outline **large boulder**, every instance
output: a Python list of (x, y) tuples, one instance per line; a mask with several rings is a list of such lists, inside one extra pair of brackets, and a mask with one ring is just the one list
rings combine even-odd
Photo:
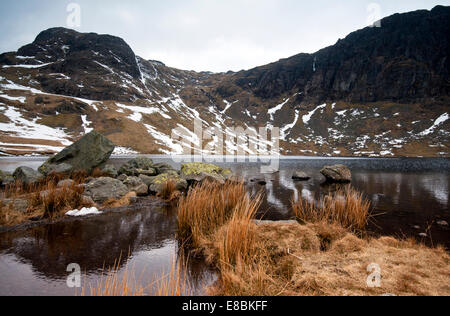
[(173, 181), (174, 182), (176, 186), (176, 190), (181, 191), (186, 191), (188, 187), (188, 185), (187, 181), (179, 176), (179, 175), (171, 173), (165, 173), (167, 174), (162, 174), (155, 177), (152, 180), (149, 187), (150, 192), (156, 194), (160, 194), (162, 191), (164, 187), (169, 181)]
[(120, 168), (119, 173), (120, 174), (124, 174), (128, 176), (138, 176), (142, 174), (144, 175), (151, 176), (155, 176), (157, 175), (157, 171), (153, 166), (153, 160), (148, 158), (142, 157), (138, 157), (127, 162)]
[(126, 185), (130, 192), (135, 192), (137, 196), (144, 196), (148, 195), (149, 188), (148, 187), (140, 178), (136, 177), (128, 177), (127, 179), (123, 181), (123, 184)]
[(72, 166), (71, 171), (83, 171), (91, 172), (96, 168), (107, 162), (114, 150), (115, 146), (111, 141), (102, 135), (94, 131), (85, 136), (50, 159), (43, 165), (39, 169), (40, 173), (47, 174), (52, 171), (52, 167), (65, 164)]
[(201, 182), (205, 180), (209, 180), (214, 181), (223, 182), (228, 179), (231, 178), (232, 174), (231, 170), (222, 168), (216, 165), (203, 163), (187, 163), (182, 165), (181, 170), (181, 177), (190, 183)]
[(66, 163), (61, 163), (63, 164), (45, 164), (39, 168), (40, 172), (45, 175), (49, 175), (53, 173), (62, 174), (68, 174), (72, 172), (73, 168), (72, 166)]
[(130, 192), (127, 186), (120, 181), (116, 179), (105, 177), (101, 177), (103, 178), (94, 179), (89, 182), (86, 186), (84, 194), (92, 198), (93, 201), (97, 203), (103, 203), (110, 199), (114, 199), (118, 200), (122, 198)]
[(38, 182), (43, 179), (43, 175), (37, 171), (31, 168), (27, 167), (18, 167), (13, 174), (14, 179), (24, 184), (30, 185), (35, 183)]
[(165, 163), (159, 163), (153, 165), (153, 168), (155, 168), (157, 172), (157, 174), (172, 173), (178, 173), (178, 172), (174, 167), (169, 164)]
[(351, 182), (352, 180), (352, 175), (350, 170), (344, 165), (336, 165), (332, 166), (325, 166), (321, 171), (322, 175), (325, 176), (326, 180), (329, 182), (335, 182), (342, 183)]

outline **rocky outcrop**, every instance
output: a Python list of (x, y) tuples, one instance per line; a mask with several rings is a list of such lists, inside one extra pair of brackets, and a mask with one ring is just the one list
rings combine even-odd
[(14, 179), (24, 184), (31, 185), (36, 183), (43, 179), (43, 175), (40, 173), (31, 168), (27, 167), (18, 167), (13, 174)]
[(128, 176), (138, 176), (142, 174), (142, 175), (151, 176), (155, 176), (158, 174), (156, 169), (153, 166), (153, 160), (148, 158), (140, 157), (131, 160), (127, 162), (120, 168), (119, 173), (120, 174), (124, 174)]
[(325, 177), (328, 182), (347, 183), (352, 181), (352, 175), (350, 170), (346, 166), (342, 165), (336, 165), (332, 166), (325, 166), (321, 171), (322, 175)]
[(43, 174), (47, 174), (54, 170), (59, 166), (64, 165), (71, 165), (71, 171), (78, 171), (83, 170), (90, 173), (96, 168), (107, 162), (109, 158), (114, 150), (115, 146), (111, 141), (102, 135), (94, 131), (85, 136), (50, 159), (38, 169)]
[(89, 182), (86, 186), (84, 194), (92, 198), (93, 201), (100, 204), (110, 199), (114, 199), (118, 200), (124, 197), (129, 191), (126, 185), (124, 185), (121, 181), (111, 178), (103, 177), (101, 178), (95, 179)]

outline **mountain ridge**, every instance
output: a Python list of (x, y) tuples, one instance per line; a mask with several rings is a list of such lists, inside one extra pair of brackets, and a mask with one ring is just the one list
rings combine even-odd
[[(136, 55), (124, 40), (115, 36), (78, 32), (63, 28), (53, 28), (41, 32), (32, 43), (0, 56), (0, 151), (6, 154), (52, 153), (57, 148), (78, 138), (89, 129), (95, 128), (115, 142), (126, 153), (168, 153), (180, 145), (169, 138), (176, 127), (193, 131), (193, 119), (201, 119), (207, 127), (218, 126), (228, 133), (236, 126), (255, 128), (263, 126), (280, 126), (282, 155), (366, 156), (431, 156), (448, 157), (449, 136), (448, 99), (450, 90), (449, 67), (450, 46), (448, 41), (450, 14), (450, 7), (439, 6), (430, 11), (423, 10), (390, 16), (381, 21), (382, 28), (365, 28), (352, 33), (335, 44), (312, 54), (299, 54), (270, 64), (239, 72), (216, 73), (188, 71), (168, 67), (162, 62), (144, 59)], [(59, 137), (38, 134), (38, 126)], [(39, 142), (44, 150), (34, 150)], [(192, 140), (187, 135), (181, 144)], [(242, 150), (250, 153), (249, 145)], [(148, 143), (142, 144), (142, 139), (148, 139)]]

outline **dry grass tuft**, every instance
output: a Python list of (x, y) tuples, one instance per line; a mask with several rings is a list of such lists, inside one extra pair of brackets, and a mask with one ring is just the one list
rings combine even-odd
[(356, 232), (364, 229), (368, 222), (370, 206), (370, 202), (368, 200), (364, 199), (362, 194), (352, 189), (345, 189), (347, 190), (334, 192), (327, 196), (319, 202), (301, 200), (292, 202), (293, 210), (298, 220), (303, 223), (315, 223), (324, 222), (337, 224)]
[[(178, 237), (185, 242), (196, 248), (213, 241), (211, 237), (217, 230), (236, 216), (244, 218), (250, 214), (247, 213), (255, 210), (259, 205), (261, 198), (251, 199), (245, 188), (243, 183), (228, 182), (223, 185), (216, 183), (204, 182), (191, 189), (186, 196), (181, 198), (178, 205)], [(241, 209), (242, 206), (249, 207), (253, 210), (246, 209), (246, 210)]]
[(165, 182), (162, 187), (161, 193), (158, 194), (158, 197), (167, 202), (171, 202), (175, 201), (180, 197), (180, 193), (177, 189), (177, 184), (174, 180), (170, 180), (166, 182)]
[(181, 264), (179, 264), (174, 260), (170, 272), (164, 275), (156, 281), (146, 286), (143, 285), (143, 282), (136, 278), (134, 273), (129, 271), (127, 265), (123, 273), (120, 272), (119, 259), (112, 268), (108, 269), (96, 286), (85, 285), (82, 289), (81, 296), (111, 296), (115, 297), (126, 296), (192, 296), (192, 290), (189, 284), (186, 280), (186, 276), (182, 274)]
[(112, 208), (117, 208), (130, 205), (131, 203), (131, 199), (137, 197), (136, 193), (134, 192), (129, 192), (129, 193), (124, 196), (124, 197), (118, 200), (113, 198), (109, 199), (103, 203), (102, 207), (111, 209)]

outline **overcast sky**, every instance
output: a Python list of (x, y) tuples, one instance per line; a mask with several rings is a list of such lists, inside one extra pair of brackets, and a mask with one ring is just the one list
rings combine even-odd
[[(377, 15), (384, 17), (392, 14), (420, 9), (430, 9), (439, 4), (450, 5), (450, 0), (435, 1), (429, 0), (382, 0), (378, 1), (354, 0), (337, 1), (333, 0), (145, 0), (75, 0), (71, 1), (53, 0), (0, 0), (0, 52), (17, 50), (20, 46), (32, 42), (39, 32), (50, 27), (60, 26), (67, 27), (67, 6), (71, 3), (77, 3), (81, 9), (81, 26), (75, 30), (83, 32), (94, 32), (122, 37), (132, 48), (136, 54), (144, 58), (160, 60), (169, 66), (190, 70), (206, 70), (218, 72), (222, 71), (247, 69), (294, 55), (301, 52), (311, 53), (333, 44), (353, 31), (364, 27)], [(368, 6), (374, 2), (379, 6)]]

